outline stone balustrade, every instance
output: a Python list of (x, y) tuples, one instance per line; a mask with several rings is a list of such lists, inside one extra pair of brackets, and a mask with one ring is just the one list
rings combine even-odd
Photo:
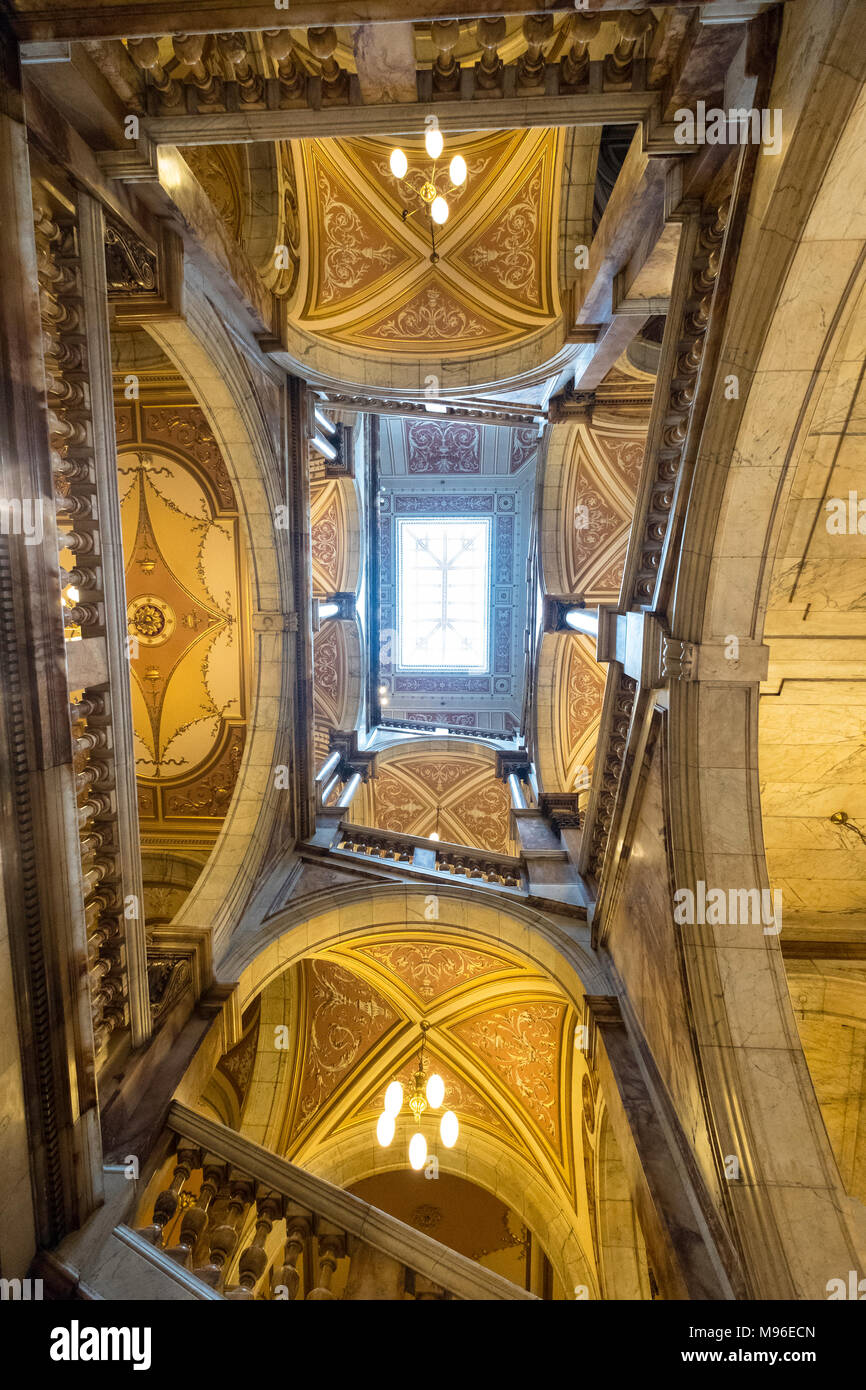
[(523, 890), (524, 882), (521, 860), (511, 856), (367, 827), (341, 821), (335, 847), (338, 851), (394, 863), (405, 864), (428, 873), (439, 873), (506, 888)]
[[(434, 56), (416, 59), (415, 82), (418, 102), (495, 100), (643, 90), (646, 84), (646, 50), (656, 22), (646, 7), (609, 15), (603, 27), (599, 15), (525, 15), (515, 50), (514, 35), (509, 36), (507, 61), (499, 51), (507, 41), (505, 17), (485, 17), (475, 21), (435, 20), (428, 27)], [(228, 113), (367, 104), (358, 75), (341, 64), (337, 31), (329, 25), (300, 30), (276, 29), (257, 34), (236, 32), (207, 35), (174, 34), (171, 38), (136, 38), (127, 40), (128, 53), (141, 74), (145, 107), (150, 116)], [(462, 64), (456, 51), (468, 24), (482, 57)], [(605, 49), (597, 58), (589, 59), (590, 41)]]
[(473, 739), (491, 740), (505, 743), (513, 741), (514, 735), (506, 730), (494, 730), (465, 725), (452, 724), (435, 717), (428, 721), (415, 721), (390, 718), (379, 718), (378, 723), (379, 729), (431, 734), (437, 729), (445, 729), (449, 735)]
[(174, 1102), (168, 1116), (167, 1155), (160, 1168), (166, 1177), (152, 1179), (138, 1215), (138, 1234), (223, 1298), (230, 1301), (259, 1301), (532, 1299), (533, 1295), (352, 1195), (309, 1173), (195, 1111)]
[[(95, 1050), (103, 1064), (112, 1038), (131, 1027), (135, 1046), (149, 1034), (134, 775), (118, 745), (131, 746), (131, 736), (121, 730), (119, 689), (112, 689), (109, 647), (115, 648), (126, 628), (122, 581), (108, 556), (104, 532), (109, 525), (105, 494), (115, 492), (113, 434), (109, 446), (92, 386), (93, 356), (100, 349), (92, 328), (91, 312), (105, 313), (87, 284), (84, 249), (91, 227), (83, 237), (78, 213), (60, 205), (41, 184), (34, 184), (34, 224), (55, 501), (60, 543), (73, 557), (72, 567), (59, 573), (65, 596), (60, 622), (65, 632), (75, 777), (78, 793), (80, 850)], [(117, 680), (129, 683), (127, 653), (114, 651)], [(100, 221), (94, 250), (100, 261), (104, 255)], [(130, 951), (130, 932), (141, 932)], [(130, 964), (136, 977), (130, 990)]]

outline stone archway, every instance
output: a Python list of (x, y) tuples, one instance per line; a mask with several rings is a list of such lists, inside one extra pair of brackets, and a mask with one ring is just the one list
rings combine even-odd
[[(603, 970), (574, 932), (517, 903), (504, 905), (498, 895), (443, 886), (439, 893), (415, 892), (399, 884), (344, 889), (313, 895), (282, 911), (252, 937), (237, 942), (218, 970), (223, 981), (238, 981), (235, 1011), (239, 1018), (260, 995), (265, 1042), (257, 1050), (242, 1127), (247, 1136), (335, 1183), (345, 1186), (398, 1165), (375, 1141), (376, 1114), (362, 1109), (353, 1091), (311, 1112), (314, 1122), (288, 1143), (287, 1107), (299, 1090), (294, 1054), (301, 1055), (307, 1025), (302, 1022), (306, 985), (297, 974), (303, 963), (328, 961), (359, 968), (364, 953), (405, 941), (457, 942), (474, 952), (491, 952), (504, 961), (504, 984), (482, 978), (477, 990), (485, 1008), (498, 1001), (561, 1000), (567, 1044), (575, 1033), (575, 1045), (559, 1075), (565, 1142), (561, 1170), (549, 1158), (539, 1165), (532, 1155), (544, 1146), (530, 1144), (527, 1152), (470, 1117), (456, 1151), (440, 1155), (445, 1170), (476, 1181), (511, 1207), (540, 1238), (565, 1289), (585, 1286), (590, 1298), (601, 1297), (594, 1252), (594, 1201), (587, 1196), (580, 1134), (581, 1088), (587, 1065), (573, 1021), (584, 1016), (583, 994), (609, 991)], [(398, 1072), (418, 1047), (417, 1017), (438, 1018), (421, 997), (410, 1005), (409, 1027), (362, 1067), (370, 1071), (375, 1089), (390, 1072)], [(529, 1128), (513, 1098), (502, 1091), (485, 1097), (490, 1105), (504, 1104), (504, 1125), (525, 1136)], [(195, 1105), (206, 1078), (197, 1062), (178, 1095)], [(269, 1034), (284, 1018), (289, 1020), (290, 1047), (274, 1056)], [(430, 1034), (434, 1057), (453, 1062), (442, 1032)], [(442, 1006), (455, 1020), (470, 1015), (472, 1010), (460, 999)], [(473, 1063), (468, 1080), (484, 1096), (482, 1071)], [(377, 977), (392, 1003), (407, 996)]]
[(262, 827), (276, 815), (272, 770), (281, 730), (292, 721), (279, 711), (285, 698), (282, 613), (291, 608), (291, 578), (275, 544), (273, 522), (282, 472), (275, 441), (280, 440), (281, 386), (274, 377), (253, 369), (250, 358), (244, 361), (207, 296), (194, 267), (187, 265), (184, 292), (185, 318), (148, 321), (147, 330), (185, 378), (196, 397), (219, 446), (239, 500), (249, 562), (253, 639), (253, 671), (247, 741), (233, 796), (211, 856), (176, 919), (176, 927), (209, 927), (216, 952), (229, 937), (261, 864), (268, 838)]

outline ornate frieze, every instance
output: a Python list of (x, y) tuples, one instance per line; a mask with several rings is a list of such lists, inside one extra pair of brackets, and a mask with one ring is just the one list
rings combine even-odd
[(642, 516), (635, 519), (642, 529), (642, 541), (632, 584), (631, 601), (639, 607), (652, 607), (662, 554), (696, 393), (716, 281), (719, 273), (721, 250), (731, 205), (728, 198), (717, 208), (705, 214), (696, 241), (690, 269), (689, 290), (685, 297), (675, 337), (663, 419), (654, 438), (653, 456), (649, 461), (653, 479)]
[(152, 293), (157, 290), (157, 255), (125, 225), (106, 216), (104, 237), (105, 244), (106, 277), (109, 290), (126, 294)]

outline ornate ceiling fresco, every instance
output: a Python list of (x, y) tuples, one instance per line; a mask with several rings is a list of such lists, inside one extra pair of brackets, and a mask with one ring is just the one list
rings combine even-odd
[[(302, 1165), (315, 1168), (317, 1152), (334, 1141), (366, 1131), (373, 1134), (387, 1084), (397, 1076), (406, 1089), (416, 1068), (422, 1018), (430, 1024), (427, 1047), (430, 1063), (445, 1080), (448, 1106), (458, 1113), (463, 1145), (473, 1131), (528, 1160), (565, 1202), (576, 1206), (581, 1140), (576, 1131), (582, 1103), (573, 1097), (577, 1053), (572, 1044), (577, 1017), (555, 984), (503, 948), (467, 944), (465, 940), (432, 930), (421, 939), (396, 931), (361, 936), (299, 963), (264, 991), (256, 1061), (241, 1129)], [(292, 1043), (279, 1057), (275, 1086), (271, 1022), (286, 1022)], [(399, 1129), (392, 1153), (381, 1149), (381, 1170), (402, 1162), (408, 1134)], [(248, 1074), (252, 1030), (245, 1031), (245, 1047), (229, 1060)], [(211, 1085), (208, 1095), (214, 1105), (223, 1104)], [(270, 1055), (270, 1084), (264, 1083)]]
[(121, 390), (115, 407), (118, 448), (118, 476), (125, 561), (133, 723), (142, 845), (151, 849), (208, 850), (228, 809), (240, 766), (246, 734), (247, 629), (245, 573), (235, 494), (224, 462), (204, 416), (181, 381), (164, 370), (142, 375), (140, 400), (127, 402)]
[(358, 824), (427, 837), (438, 829), (440, 840), (503, 853), (515, 853), (509, 831), (510, 797), (505, 783), (495, 777), (495, 753), (477, 745), (462, 745), (453, 740), (439, 739), (434, 742), (404, 744), (378, 754), (376, 776), (361, 788), (352, 805), (352, 820)]
[[(528, 551), (538, 438), (537, 431), (458, 423), (433, 417), (429, 420), (384, 416), (380, 418), (379, 451), (379, 606), (380, 656), (378, 675), (388, 695), (388, 717), (422, 722), (437, 719), (471, 728), (500, 731), (507, 737), (520, 722), (524, 682), (524, 632), (527, 608), (525, 557)], [(483, 674), (438, 673), (400, 668), (398, 663), (397, 616), (397, 525), (400, 518), (450, 517), (489, 519), (491, 532), (490, 667)]]
[[(299, 141), (293, 146), (301, 211), (309, 246), (289, 312), (299, 327), (357, 351), (409, 356), (488, 352), (529, 337), (548, 326), (560, 315), (552, 241), (545, 229), (558, 224), (560, 140), (556, 131), (471, 134), (448, 140), (445, 159), (461, 152), (468, 166), (467, 184), (449, 198), (452, 214), (436, 236), (440, 260), (433, 266), (426, 220), (401, 219), (403, 204), (388, 162), (392, 141), (373, 139)], [(419, 139), (404, 140), (410, 171), (426, 172), (430, 163)]]
[[(357, 498), (351, 480), (333, 479), (311, 487), (312, 592), (320, 598), (339, 592), (353, 591), (357, 583), (361, 543)], [(341, 621), (326, 621), (314, 638), (314, 716), (316, 761), (320, 762), (329, 749), (329, 730), (353, 727), (360, 693), (361, 679), (360, 635), (356, 627)]]
[(576, 633), (564, 635), (556, 644), (554, 686), (559, 696), (552, 714), (557, 721), (554, 730), (554, 755), (556, 759), (556, 780), (552, 787), (572, 790), (587, 779), (581, 772), (591, 773), (593, 764), (604, 691), (605, 668), (595, 660), (595, 641)]
[[(331, 480), (310, 488), (311, 516), (312, 583), (316, 596), (323, 596), (346, 590), (349, 580), (349, 543), (347, 509), (344, 486), (340, 480)], [(356, 536), (354, 544), (359, 545), (361, 540)]]
[(549, 502), (558, 509), (563, 521), (556, 534), (558, 554), (553, 555), (548, 544), (542, 557), (549, 587), (554, 592), (583, 595), (589, 605), (617, 602), (645, 444), (645, 428), (638, 422), (609, 418), (605, 423), (555, 426), (548, 457), (545, 492), (555, 487), (557, 496)]
[[(645, 447), (647, 417), (645, 409), (624, 410), (596, 408), (590, 421), (553, 425), (547, 455), (540, 527), (542, 563), (548, 593), (582, 597), (588, 606), (617, 603)], [(606, 670), (595, 661), (595, 641), (574, 633), (549, 633), (543, 638), (536, 703), (539, 767), (545, 790), (573, 790), (592, 770)], [(625, 391), (638, 378), (651, 384), (652, 378), (621, 361), (604, 379), (609, 392), (620, 382)]]

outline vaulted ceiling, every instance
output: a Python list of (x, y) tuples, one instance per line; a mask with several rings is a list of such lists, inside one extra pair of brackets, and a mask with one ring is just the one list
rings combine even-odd
[[(484, 351), (514, 343), (549, 325), (559, 312), (553, 240), (547, 230), (558, 222), (558, 134), (551, 130), (449, 136), (441, 165), (459, 152), (466, 160), (468, 175), (464, 187), (449, 195), (450, 217), (437, 234), (438, 263), (432, 264), (427, 214), (402, 219), (401, 186), (388, 169), (393, 141), (371, 139), (298, 141), (293, 148), (299, 199), (310, 252), (304, 258), (290, 313), (302, 328), (361, 352), (389, 352), (409, 357)], [(411, 174), (426, 176), (431, 164), (419, 139), (403, 140)]]
[[(428, 1067), (439, 1072), (446, 1084), (445, 1107), (458, 1113), (462, 1146), (474, 1131), (532, 1166), (561, 1199), (577, 1207), (582, 1178), (580, 1116), (591, 1134), (594, 1123), (592, 1083), (584, 1100), (574, 1101), (576, 1014), (555, 984), (504, 948), (468, 946), (465, 939), (432, 930), (419, 939), (397, 930), (358, 937), (303, 961), (272, 983), (262, 995), (260, 1025), (246, 1033), (234, 1056), (219, 1065), (225, 1080), (212, 1083), (205, 1095), (216, 1108), (226, 1107), (225, 1088), (229, 1079), (242, 1107), (241, 1130), (304, 1166), (316, 1167), (317, 1156), (362, 1131), (373, 1135), (387, 1085), (397, 1076), (408, 1095), (417, 1064), (421, 1020), (428, 1022)], [(410, 1132), (402, 1120), (390, 1150), (378, 1150), (382, 1169), (403, 1165)], [(274, 1026), (288, 1026), (289, 1046), (274, 1055)], [(431, 1152), (436, 1152), (438, 1127), (433, 1117), (423, 1122)]]
[[(582, 598), (588, 607), (617, 604), (643, 461), (653, 378), (622, 357), (605, 379), (605, 393), (623, 392), (623, 405), (601, 399), (584, 420), (553, 425), (547, 449), (540, 524), (541, 562), (547, 592)], [(606, 672), (595, 659), (595, 641), (575, 633), (547, 633), (541, 643), (535, 708), (539, 768), (545, 790), (573, 790), (579, 782), (585, 785), (592, 768)], [(644, 390), (644, 404), (635, 403), (635, 393)]]
[[(167, 920), (176, 912), (213, 843), (227, 812), (238, 776), (246, 738), (249, 627), (244, 554), (236, 495), (226, 466), (202, 410), (170, 362), (138, 334), (120, 341), (115, 408), (122, 535), (125, 565), (133, 727), (142, 847), (148, 852), (145, 876), (149, 920)], [(128, 401), (124, 385), (130, 365), (135, 365), (139, 397)], [(169, 862), (175, 855), (191, 872), (180, 873)]]
[(505, 783), (495, 776), (495, 754), (490, 749), (452, 739), (440, 739), (400, 745), (377, 755), (377, 774), (362, 788), (353, 804), (352, 819), (357, 823), (425, 837), (437, 831), (442, 841), (503, 853), (515, 853), (509, 825), (510, 797)]

